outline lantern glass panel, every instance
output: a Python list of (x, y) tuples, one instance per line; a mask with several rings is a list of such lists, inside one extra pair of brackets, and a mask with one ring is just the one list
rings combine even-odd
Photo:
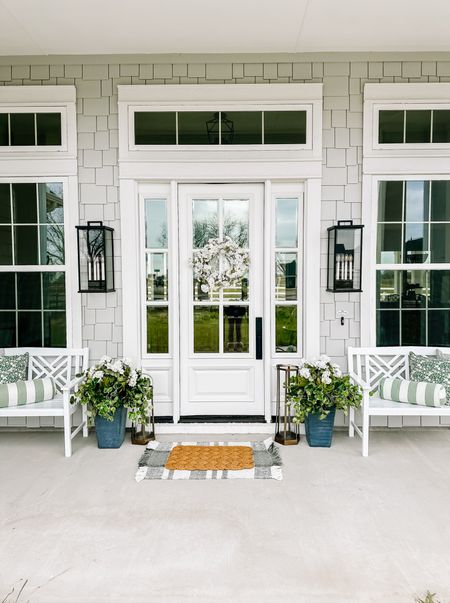
[(113, 230), (104, 230), (105, 244), (105, 273), (106, 281), (105, 285), (107, 290), (114, 289), (114, 274), (113, 257), (114, 253), (113, 244)]
[(114, 290), (114, 261), (113, 230), (103, 226), (102, 224), (95, 225), (89, 224), (85, 227), (78, 227), (79, 269), (79, 292), (106, 292)]
[(328, 244), (328, 290), (333, 291), (361, 291), (361, 265), (362, 227), (349, 225), (343, 226), (339, 225), (328, 230), (329, 243)]

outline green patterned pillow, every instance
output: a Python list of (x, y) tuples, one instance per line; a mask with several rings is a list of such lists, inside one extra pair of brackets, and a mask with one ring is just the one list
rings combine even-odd
[(446, 390), (447, 400), (446, 404), (450, 404), (450, 359), (446, 360), (430, 356), (425, 356), (417, 355), (410, 351), (409, 356), (409, 378), (414, 381), (424, 381), (430, 383), (443, 384)]
[(28, 377), (28, 368), (29, 354), (27, 353), (21, 355), (1, 356), (0, 359), (0, 384), (17, 382), (18, 381), (25, 381)]

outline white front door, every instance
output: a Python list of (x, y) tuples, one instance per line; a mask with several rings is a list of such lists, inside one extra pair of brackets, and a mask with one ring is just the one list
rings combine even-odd
[[(263, 269), (264, 193), (262, 184), (179, 185), (178, 193), (180, 298), (180, 416), (197, 415), (264, 415), (264, 364), (262, 359), (263, 341)], [(222, 239), (228, 235), (244, 249), (248, 250), (250, 259), (248, 274), (236, 285), (206, 293), (202, 291), (200, 282), (194, 280), (190, 262), (196, 250), (200, 249), (211, 239)]]

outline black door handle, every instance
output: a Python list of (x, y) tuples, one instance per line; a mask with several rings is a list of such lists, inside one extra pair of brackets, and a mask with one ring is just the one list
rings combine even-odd
[(263, 360), (263, 332), (262, 317), (256, 317), (255, 322), (255, 334), (256, 342), (255, 340), (256, 356), (256, 360)]

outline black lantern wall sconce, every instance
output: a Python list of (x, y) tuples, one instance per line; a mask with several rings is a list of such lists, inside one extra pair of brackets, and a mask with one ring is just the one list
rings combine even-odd
[(78, 243), (78, 262), (79, 292), (94, 293), (102, 293), (115, 291), (114, 272), (114, 252), (113, 229), (103, 225), (102, 221), (88, 221), (87, 225), (83, 226), (76, 226)]
[(327, 291), (334, 292), (361, 292), (362, 258), (362, 249), (363, 225), (353, 225), (353, 220), (340, 220), (337, 225), (328, 228), (328, 258), (327, 281)]

